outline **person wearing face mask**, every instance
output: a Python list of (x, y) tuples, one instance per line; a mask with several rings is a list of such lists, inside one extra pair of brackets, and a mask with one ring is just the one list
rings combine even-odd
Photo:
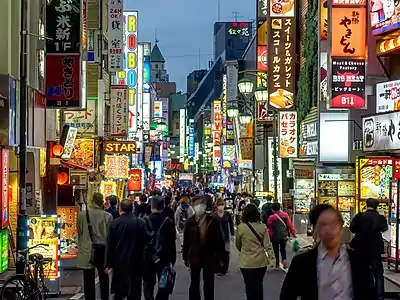
[(183, 242), (182, 257), (186, 266), (190, 268), (190, 273), (191, 281), (189, 289), (189, 300), (197, 300), (201, 299), (200, 292), (200, 275), (203, 271), (203, 289), (204, 300), (214, 300), (214, 290), (215, 274), (222, 264), (223, 259), (225, 252), (225, 246), (223, 234), (221, 228), (221, 219), (215, 214), (211, 214), (212, 206), (212, 201), (206, 196), (195, 196), (192, 200), (192, 204), (195, 214), (187, 220), (183, 235)]
[(229, 267), (230, 255), (230, 243), (233, 238), (235, 234), (234, 229), (233, 219), (231, 214), (225, 210), (225, 201), (220, 198), (216, 199), (217, 209), (215, 213), (220, 219), (225, 243), (225, 254), (223, 258), (222, 264), (222, 268), (218, 274), (219, 276), (226, 275)]

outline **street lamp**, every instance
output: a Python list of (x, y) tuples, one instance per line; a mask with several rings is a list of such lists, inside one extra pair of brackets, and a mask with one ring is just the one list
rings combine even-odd
[(267, 102), (268, 100), (268, 91), (265, 87), (261, 86), (257, 88), (256, 89), (254, 93), (254, 97), (255, 96), (257, 102)]
[(229, 118), (234, 118), (238, 116), (239, 114), (239, 112), (238, 108), (231, 104), (230, 107), (227, 108), (227, 114)]
[(244, 78), (238, 81), (238, 88), (241, 94), (246, 95), (251, 94), (253, 90), (254, 84), (251, 80), (247, 78)]
[(252, 117), (251, 114), (247, 113), (243, 113), (239, 115), (239, 120), (241, 124), (248, 124), (252, 121)]

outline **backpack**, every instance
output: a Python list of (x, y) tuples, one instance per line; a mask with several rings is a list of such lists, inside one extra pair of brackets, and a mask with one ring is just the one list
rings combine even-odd
[(185, 226), (186, 221), (188, 218), (188, 207), (184, 208), (181, 205), (181, 209), (179, 219), (179, 227), (182, 231), (184, 228), (184, 224)]
[(277, 241), (285, 240), (289, 237), (289, 233), (287, 224), (286, 219), (287, 218), (283, 219), (276, 213), (272, 214), (277, 216), (277, 220), (274, 221), (272, 227), (273, 225), (273, 233), (272, 238)]
[(161, 233), (162, 229), (167, 221), (171, 219), (167, 217), (166, 217), (162, 223), (157, 231), (154, 231), (150, 217), (145, 217), (145, 220), (151, 236), (151, 239), (145, 250), (145, 259), (148, 263), (153, 264), (157, 264), (160, 260), (160, 255), (163, 250), (165, 246), (165, 238)]

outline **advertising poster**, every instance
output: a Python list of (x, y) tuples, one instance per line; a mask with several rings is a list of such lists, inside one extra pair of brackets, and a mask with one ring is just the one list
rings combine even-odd
[(129, 192), (138, 192), (142, 191), (143, 178), (142, 175), (142, 169), (132, 169), (130, 170), (129, 170), (128, 189)]
[(90, 133), (95, 134), (96, 130), (96, 104), (97, 100), (91, 100), (87, 99), (86, 110), (72, 111), (64, 111), (64, 116), (65, 124), (78, 129), (78, 133)]
[[(269, 191), (274, 191), (274, 185), (275, 187), (274, 178), (275, 175), (277, 179), (277, 183), (278, 199), (281, 200), (282, 198), (282, 159), (278, 157), (277, 160), (277, 164), (276, 169), (274, 163), (274, 159), (270, 159), (268, 165), (268, 171), (270, 175), (269, 178)], [(274, 158), (273, 157), (274, 142), (272, 137), (268, 137), (268, 154), (270, 158)], [(278, 151), (278, 146), (276, 143), (276, 151)]]
[(80, 97), (81, 87), (80, 83), (81, 71), (80, 54), (56, 55), (51, 55), (47, 54), (46, 57), (46, 81), (46, 108), (80, 108)]
[(68, 164), (79, 167), (87, 169), (94, 169), (95, 165), (95, 140), (93, 139), (76, 139), (74, 145), (74, 149), (69, 160), (68, 159)]
[(378, 83), (376, 86), (376, 113), (380, 113), (400, 110), (400, 80), (395, 80), (393, 81)]
[(295, 11), (296, 7), (295, 4), (295, 0), (270, 0), (270, 13), (269, 17), (294, 17), (295, 15)]
[(258, 45), (257, 48), (257, 69), (263, 71), (267, 72), (267, 46), (262, 45)]
[(396, 0), (369, 0), (369, 5), (372, 34), (375, 35), (381, 35), (387, 32), (395, 30), (400, 28), (400, 17), (399, 13), (400, 7), (400, 2)]
[(372, 198), (380, 200), (388, 200), (390, 196), (390, 183), (392, 179), (392, 159), (378, 158), (373, 159), (359, 159), (359, 170), (360, 192), (359, 200), (367, 200), (368, 198)]
[(236, 168), (237, 166), (236, 152), (235, 145), (222, 145), (222, 152), (223, 168), (228, 168), (226, 169), (232, 168)]
[(101, 184), (100, 188), (101, 192), (105, 198), (112, 195), (116, 195), (117, 193), (116, 186), (116, 182), (114, 181), (102, 181)]
[(58, 253), (59, 249), (59, 227), (58, 220), (57, 216), (29, 216), (29, 236), (28, 247), (31, 247), (41, 243), (48, 244), (48, 247), (39, 247), (32, 250), (29, 254), (38, 253), (42, 254), (44, 258), (48, 258), (52, 259), (51, 263), (46, 264), (44, 267), (44, 274), (46, 279), (58, 279), (59, 263), (59, 257)]
[(144, 44), (143, 42), (144, 47), (144, 51), (143, 70), (143, 91), (144, 93), (148, 93), (150, 92), (151, 78), (151, 62), (150, 58), (151, 52), (151, 43), (147, 42), (145, 42)]
[(123, 1), (108, 0), (108, 28), (107, 35), (109, 43), (108, 44), (108, 60), (109, 58), (108, 67), (109, 72), (123, 71), (123, 55), (124, 57), (123, 48)]
[(110, 111), (111, 118), (110, 131), (110, 135), (114, 137), (127, 137), (128, 113), (128, 87), (120, 85), (118, 86), (111, 86), (111, 96), (110, 94), (111, 102), (111, 113)]
[(328, 0), (320, 0), (320, 39), (323, 40), (327, 40), (328, 32)]
[(1, 207), (2, 211), (1, 216), (1, 228), (6, 228), (9, 224), (9, 195), (10, 191), (9, 186), (9, 180), (10, 158), (10, 154), (8, 149), (2, 149), (1, 152), (1, 166), (2, 170), (1, 185), (2, 189), (1, 198)]
[[(268, 80), (269, 104), (276, 109), (288, 109), (294, 107), (294, 98), (296, 86), (295, 71), (296, 61), (295, 34), (296, 30), (295, 17), (290, 18), (272, 18), (269, 22), (270, 25), (268, 33), (268, 67), (269, 65)], [(289, 2), (283, 1), (282, 2), (278, 1), (277, 3), (287, 5), (294, 4), (294, 0)]]
[(153, 117), (156, 118), (162, 118), (162, 101), (154, 101), (153, 112)]
[(297, 111), (285, 112), (280, 111), (279, 114), (279, 156), (282, 158), (293, 158), (297, 157), (298, 151), (298, 140), (297, 135), (298, 137), (297, 126)]
[(253, 138), (251, 137), (243, 137), (239, 138), (240, 149), (241, 155), (241, 159), (246, 160), (252, 160), (253, 158), (253, 153), (254, 147)]
[(9, 264), (9, 253), (8, 255), (9, 247), (9, 237), (8, 230), (4, 230), (0, 231), (0, 249), (1, 253), (0, 264), (0, 273), (3, 273), (8, 270)]
[(366, 26), (367, 22), (366, 15), (366, 8), (356, 8), (332, 7), (331, 29), (332, 33), (331, 42), (331, 57), (365, 57), (366, 53)]
[(333, 108), (366, 108), (367, 103), (365, 94), (366, 76), (365, 59), (339, 58), (332, 57), (332, 63), (331, 70), (332, 76), (331, 78), (332, 98), (330, 106)]
[(110, 179), (128, 179), (129, 175), (129, 157), (126, 155), (105, 155), (104, 166), (105, 171), (104, 176), (105, 178)]
[(67, 207), (63, 207), (57, 206), (57, 214), (60, 219), (60, 259), (72, 259), (77, 258), (78, 254), (78, 239), (77, 222), (79, 207), (73, 206)]

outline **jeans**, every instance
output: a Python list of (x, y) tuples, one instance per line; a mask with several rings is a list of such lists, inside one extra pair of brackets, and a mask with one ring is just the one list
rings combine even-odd
[(263, 279), (265, 275), (267, 267), (263, 267), (259, 268), (241, 268), (241, 271), (244, 279), (246, 295), (246, 300), (263, 300)]
[(203, 267), (199, 266), (192, 266), (190, 270), (191, 281), (189, 289), (189, 300), (201, 300), (200, 291), (200, 274), (203, 269), (203, 288), (204, 300), (214, 300), (214, 285), (215, 277), (214, 270), (212, 266), (207, 266)]
[[(169, 293), (162, 289), (158, 289), (155, 299), (154, 296), (154, 290), (156, 282), (156, 276), (158, 281), (159, 281), (164, 268), (165, 268), (165, 265), (159, 265), (161, 266), (157, 266), (153, 273), (150, 277), (146, 275), (146, 278), (143, 283), (144, 297), (145, 300), (168, 300), (169, 298)], [(154, 278), (149, 278), (152, 277)]]
[(374, 277), (375, 283), (375, 288), (377, 295), (377, 299), (382, 300), (383, 300), (384, 292), (384, 275), (383, 277), (384, 272), (382, 262), (380, 258), (379, 256), (379, 258), (371, 260), (370, 265), (371, 265), (371, 269)]
[[(90, 268), (92, 269), (85, 269), (83, 270), (84, 292), (85, 300), (96, 300), (96, 296), (95, 275), (96, 275), (95, 268)], [(97, 270), (99, 279), (101, 295), (101, 300), (108, 300), (109, 298), (109, 279), (108, 275), (104, 273), (104, 268), (102, 267), (97, 267)]]
[(279, 240), (277, 241), (271, 240), (276, 260), (276, 262), (275, 267), (279, 267), (280, 260), (279, 257), (279, 252), (281, 256), (282, 257), (282, 261), (286, 260), (287, 257), (286, 252), (286, 245), (287, 241), (285, 240)]

